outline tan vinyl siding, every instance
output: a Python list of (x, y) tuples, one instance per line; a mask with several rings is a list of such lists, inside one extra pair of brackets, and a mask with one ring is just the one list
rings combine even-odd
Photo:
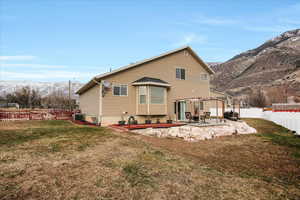
[(100, 87), (101, 86), (97, 85), (92, 88), (84, 93), (80, 95), (79, 100), (79, 106), (82, 112), (82, 113), (92, 116), (98, 117), (100, 110), (100, 91)]
[[(113, 96), (112, 92), (108, 92), (103, 99), (103, 116), (121, 116), (124, 111), (128, 112), (128, 115), (136, 115), (137, 101), (136, 95), (137, 92), (136, 87), (131, 85), (135, 80), (145, 76), (156, 78), (163, 80), (169, 83), (171, 86), (167, 91), (167, 110), (165, 113), (174, 118), (174, 106), (173, 102), (178, 98), (201, 96), (204, 97), (209, 97), (209, 81), (200, 81), (200, 74), (208, 73), (187, 50), (183, 50), (178, 52), (156, 60), (149, 62), (137, 67), (106, 77), (105, 80), (114, 84), (128, 84), (128, 96)], [(186, 80), (180, 80), (176, 79), (176, 68), (185, 68)], [(153, 107), (152, 113), (155, 114), (163, 107)]]

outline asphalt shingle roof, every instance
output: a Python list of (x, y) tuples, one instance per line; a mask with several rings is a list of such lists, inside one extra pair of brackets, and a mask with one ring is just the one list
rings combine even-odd
[(153, 82), (158, 83), (169, 84), (167, 82), (160, 79), (148, 77), (144, 77), (142, 78), (137, 80), (132, 83), (148, 82)]

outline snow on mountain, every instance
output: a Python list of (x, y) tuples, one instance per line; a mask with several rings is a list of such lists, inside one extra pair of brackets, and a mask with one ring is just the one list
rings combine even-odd
[[(68, 93), (69, 83), (67, 82), (44, 82), (24, 81), (10, 81), (0, 80), (0, 96), (5, 96), (5, 95), (13, 92), (23, 87), (30, 86), (32, 89), (39, 90), (42, 96), (45, 96), (55, 91), (61, 91), (65, 94), (67, 95)], [(72, 96), (74, 96), (76, 91), (81, 87), (83, 86), (83, 83), (77, 82), (71, 82), (71, 92)]]

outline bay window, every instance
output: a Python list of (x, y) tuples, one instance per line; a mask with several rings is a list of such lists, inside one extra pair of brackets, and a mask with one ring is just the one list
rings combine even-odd
[(150, 99), (150, 103), (153, 104), (164, 104), (165, 88), (161, 87), (151, 86), (150, 89), (150, 95), (151, 95)]

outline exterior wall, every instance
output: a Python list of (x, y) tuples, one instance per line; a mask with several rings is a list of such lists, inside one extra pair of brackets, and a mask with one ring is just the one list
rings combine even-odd
[[(223, 98), (227, 100), (224, 103), (225, 108), (228, 108), (232, 103), (230, 99), (227, 95), (222, 94), (218, 92), (211, 91), (210, 93), (211, 97)], [(218, 106), (218, 108), (222, 108), (222, 102), (218, 101), (218, 105), (215, 101), (211, 101), (210, 103), (210, 107), (212, 108), (216, 108), (217, 104)]]
[[(222, 103), (221, 101), (215, 102), (217, 101), (210, 101), (209, 104), (210, 102), (210, 107), (212, 108), (216, 108), (218, 105), (218, 108), (222, 108)], [(223, 98), (227, 97), (225, 95), (212, 91), (210, 91), (210, 96), (212, 97)], [(226, 104), (225, 102), (225, 106), (226, 108)]]
[(89, 121), (95, 121), (90, 117), (97, 117), (99, 116), (101, 111), (100, 106), (100, 87), (101, 86), (97, 85), (92, 88), (79, 96), (79, 107), (82, 112), (82, 113), (86, 114), (86, 120)]
[[(175, 119), (174, 104), (175, 99), (189, 97), (193, 97), (197, 96), (206, 97), (210, 97), (210, 91), (209, 80), (204, 81), (200, 80), (200, 74), (208, 73), (188, 51), (183, 50), (178, 52), (156, 60), (146, 63), (141, 66), (135, 67), (122, 72), (106, 77), (103, 79), (113, 84), (128, 84), (128, 96), (114, 96), (112, 89), (106, 93), (102, 100), (103, 104), (102, 105), (103, 110), (102, 124), (110, 123), (117, 123), (121, 118), (123, 112), (127, 112), (126, 121), (130, 115), (136, 116), (137, 104), (137, 92), (136, 87), (131, 83), (145, 76), (161, 79), (167, 82), (172, 86), (167, 91), (167, 116), (161, 116), (162, 119), (170, 118), (174, 120)], [(176, 68), (186, 68), (186, 80), (180, 80), (176, 79)], [(209, 104), (205, 104), (205, 110), (209, 110)], [(157, 107), (152, 111), (154, 112), (163, 108)], [(136, 117), (140, 119), (146, 118), (142, 116)], [(153, 116), (152, 119), (157, 119), (157, 116)]]

